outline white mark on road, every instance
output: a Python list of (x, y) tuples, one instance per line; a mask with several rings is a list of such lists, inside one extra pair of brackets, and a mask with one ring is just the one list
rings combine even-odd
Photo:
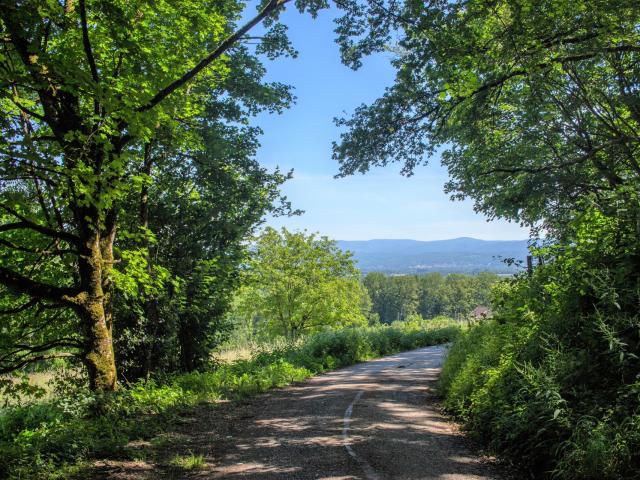
[(364, 472), (368, 480), (380, 480), (380, 478), (371, 465), (365, 460), (356, 454), (349, 440), (349, 429), (354, 406), (360, 399), (365, 391), (359, 391), (353, 400), (349, 405), (345, 411), (343, 419), (343, 427), (342, 434), (344, 446), (351, 457), (356, 460)]

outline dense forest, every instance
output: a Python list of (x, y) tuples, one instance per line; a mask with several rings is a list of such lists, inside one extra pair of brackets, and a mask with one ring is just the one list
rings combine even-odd
[(363, 280), (372, 302), (371, 311), (375, 319), (385, 324), (395, 321), (403, 321), (413, 315), (428, 319), (440, 316), (445, 316), (460, 320), (468, 318), (475, 308), (490, 305), (492, 286), (499, 278), (496, 274), (482, 273), (475, 275), (454, 274), (442, 275), (438, 273), (406, 276), (386, 276), (380, 273), (373, 272), (366, 275)]
[[(250, 13), (241, 1), (0, 0), (0, 389), (0, 476), (11, 478), (85, 478), (93, 458), (134, 456), (130, 441), (153, 438), (182, 413), (206, 401), (242, 398), (331, 369), (410, 348), (453, 342), (439, 383), (445, 407), (481, 445), (533, 478), (634, 479), (640, 470), (640, 157), (640, 8), (632, 0), (436, 0), (424, 3), (411, 0), (267, 0)], [(314, 18), (321, 9), (337, 8), (336, 38), (344, 65), (358, 70), (371, 54), (389, 53), (396, 73), (393, 84), (377, 100), (336, 121), (342, 132), (332, 147), (340, 177), (398, 163), (407, 176), (438, 153), (450, 176), (445, 188), (454, 200), (470, 199), (478, 213), (530, 226), (540, 263), (532, 270), (501, 281), (491, 274), (402, 276), (360, 275), (351, 256), (321, 235), (262, 228), (265, 217), (300, 214), (279, 189), (293, 174), (264, 168), (256, 157), (261, 131), (253, 122), (258, 114), (283, 112), (294, 100), (291, 86), (266, 80), (266, 60), (297, 56), (280, 15), (287, 7)], [(213, 352), (233, 339), (258, 337), (264, 345), (247, 360), (218, 365)], [(479, 304), (491, 307), (491, 317), (462, 323)], [(39, 373), (52, 378), (46, 386), (33, 381)]]

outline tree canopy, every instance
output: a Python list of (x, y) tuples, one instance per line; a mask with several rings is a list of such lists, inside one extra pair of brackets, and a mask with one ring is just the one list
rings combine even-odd
[(602, 209), (613, 208), (610, 193), (621, 186), (635, 190), (640, 172), (637, 154), (640, 111), (638, 92), (640, 41), (637, 27), (640, 13), (635, 2), (627, 0), (603, 1), (498, 1), (468, 0), (419, 2), (394, 0), (362, 2), (354, 0), (345, 3), (346, 14), (339, 20), (338, 31), (343, 61), (358, 69), (365, 55), (391, 49), (397, 74), (394, 84), (373, 104), (360, 106), (351, 117), (337, 122), (346, 128), (333, 150), (343, 175), (367, 171), (370, 167), (399, 161), (408, 175), (434, 152), (444, 150), (442, 160), (451, 174), (446, 189), (454, 198), (474, 198), (476, 209), (492, 217), (502, 217), (532, 225), (543, 219), (548, 227), (566, 223), (577, 203), (587, 199)]
[[(295, 54), (277, 17), (289, 0), (272, 0), (261, 4), (255, 15), (238, 27), (245, 4), (237, 1), (214, 2), (199, 0), (185, 2), (100, 0), (20, 1), (0, 1), (0, 29), (3, 40), (0, 55), (1, 114), (0, 273), (2, 311), (11, 317), (11, 327), (3, 332), (0, 371), (7, 372), (33, 362), (61, 355), (76, 355), (85, 363), (93, 389), (112, 390), (117, 385), (112, 341), (114, 318), (114, 286), (122, 292), (144, 291), (147, 317), (156, 307), (158, 292), (167, 276), (199, 271), (225, 262), (219, 253), (249, 230), (258, 217), (272, 206), (274, 188), (287, 177), (268, 173), (245, 161), (254, 152), (256, 131), (247, 127), (247, 117), (263, 110), (280, 111), (293, 99), (287, 86), (262, 81), (265, 71), (258, 58)], [(210, 244), (204, 244), (201, 230), (184, 251), (199, 251), (190, 264), (179, 264), (165, 256), (154, 267), (151, 253), (158, 253), (173, 233), (179, 234), (180, 225), (217, 194), (229, 193), (238, 202), (220, 211), (221, 199), (204, 215), (222, 230)], [(326, 5), (323, 1), (297, 1), (296, 9), (313, 14)], [(259, 24), (264, 25), (260, 37), (249, 42), (246, 33)], [(171, 221), (155, 218), (163, 201)], [(229, 162), (229, 149), (238, 148), (235, 164)], [(150, 193), (164, 198), (149, 202)]]
[(257, 315), (269, 332), (295, 338), (300, 335), (330, 327), (366, 324), (365, 314), (368, 306), (368, 296), (359, 279), (359, 273), (350, 254), (342, 252), (332, 240), (303, 232), (292, 233), (283, 228), (280, 232), (268, 227), (257, 239), (246, 279), (247, 286), (240, 301), (243, 314)]

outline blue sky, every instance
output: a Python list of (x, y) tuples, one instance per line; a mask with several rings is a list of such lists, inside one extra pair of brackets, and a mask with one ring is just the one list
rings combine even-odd
[(502, 221), (487, 222), (484, 216), (474, 213), (471, 202), (451, 202), (442, 189), (448, 175), (437, 158), (433, 158), (428, 166), (419, 168), (411, 178), (399, 175), (400, 165), (395, 165), (343, 179), (333, 179), (339, 167), (331, 158), (331, 142), (339, 137), (339, 130), (333, 123), (334, 117), (350, 113), (360, 104), (374, 101), (393, 80), (393, 70), (389, 63), (390, 55), (380, 55), (366, 59), (363, 68), (355, 72), (340, 64), (338, 48), (333, 39), (333, 11), (322, 11), (316, 21), (289, 8), (281, 19), (289, 26), (290, 39), (300, 55), (295, 59), (265, 60), (268, 72), (267, 79), (294, 85), (297, 102), (292, 108), (281, 115), (260, 115), (255, 121), (264, 131), (257, 159), (266, 167), (279, 167), (284, 170), (294, 169), (294, 178), (282, 188), (295, 207), (306, 211), (301, 217), (267, 219), (267, 224), (276, 227), (285, 226), (289, 229), (316, 231), (335, 239), (356, 240), (379, 238), (407, 238), (419, 240), (443, 239), (468, 236), (484, 239), (527, 239), (528, 231), (515, 224)]

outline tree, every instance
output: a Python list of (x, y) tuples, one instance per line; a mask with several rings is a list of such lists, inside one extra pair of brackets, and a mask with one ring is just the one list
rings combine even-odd
[(416, 313), (418, 305), (418, 286), (416, 276), (403, 275), (401, 276), (393, 276), (389, 278), (390, 282), (390, 293), (389, 297), (392, 316), (387, 320), (392, 321), (404, 321), (408, 316)]
[[(106, 391), (116, 388), (116, 372), (112, 340), (114, 267), (119, 260), (113, 252), (124, 198), (147, 181), (145, 151), (159, 132), (173, 131), (201, 115), (210, 95), (223, 96), (229, 91), (218, 88), (233, 72), (234, 53), (249, 31), (264, 20), (267, 29), (255, 51), (271, 56), (292, 52), (277, 16), (288, 0), (272, 0), (263, 4), (257, 14), (241, 27), (236, 28), (243, 4), (234, 1), (212, 2), (197, 0), (181, 3), (107, 0), (68, 0), (62, 5), (55, 0), (19, 2), (4, 0), (0, 4), (0, 27), (3, 36), (0, 75), (2, 88), (0, 153), (2, 163), (0, 280), (4, 313), (17, 316), (9, 348), (2, 355), (2, 373), (39, 360), (76, 351), (88, 370), (91, 389)], [(313, 0), (296, 4), (299, 10), (315, 13), (325, 2)], [(186, 151), (192, 141), (187, 133), (182, 139)]]
[(245, 294), (244, 305), (250, 305), (254, 313), (260, 315), (269, 331), (293, 339), (302, 334), (329, 327), (367, 324), (364, 309), (368, 300), (366, 291), (359, 281), (359, 274), (350, 253), (343, 253), (332, 239), (302, 232), (292, 233), (283, 228), (280, 232), (267, 227), (256, 242), (247, 280), (250, 287)]
[(345, 2), (346, 13), (338, 22), (343, 61), (357, 69), (364, 55), (387, 49), (396, 37), (394, 64), (397, 70), (395, 83), (374, 104), (360, 106), (352, 117), (338, 122), (347, 128), (334, 148), (334, 156), (341, 164), (341, 175), (364, 172), (371, 166), (396, 161), (403, 163), (403, 172), (408, 174), (441, 146), (451, 179), (445, 188), (455, 198), (473, 197), (476, 209), (492, 217), (502, 217), (533, 225), (540, 221), (557, 234), (586, 203), (609, 215), (616, 215), (618, 197), (610, 192), (636, 189), (640, 176), (638, 153), (640, 112), (638, 93), (640, 42), (637, 26), (640, 20), (637, 3), (629, 0), (603, 1), (464, 0), (421, 2), (391, 0), (360, 2), (354, 0)]
[(431, 318), (443, 314), (444, 308), (444, 300), (440, 294), (444, 280), (444, 278), (439, 272), (434, 272), (418, 276), (419, 292), (419, 300), (418, 313), (424, 318)]
[(380, 322), (385, 323), (390, 323), (393, 319), (393, 313), (391, 312), (392, 298), (389, 286), (389, 277), (380, 272), (369, 272), (363, 279), (363, 284), (367, 290), (369, 296), (371, 300), (371, 310), (377, 315)]
[(378, 317), (380, 322), (387, 324), (397, 321), (404, 321), (409, 316), (417, 313), (420, 301), (418, 277), (410, 275), (396, 276), (386, 275), (380, 272), (369, 272), (362, 281), (367, 290), (371, 299), (372, 305), (372, 310)]
[(493, 287), (500, 279), (498, 275), (488, 272), (482, 272), (474, 276), (475, 285), (474, 289), (475, 293), (473, 300), (474, 306), (486, 306), (491, 304)]
[[(246, 259), (246, 240), (260, 223), (267, 212), (277, 215), (291, 213), (290, 205), (280, 194), (278, 188), (290, 176), (266, 171), (253, 159), (258, 143), (256, 128), (231, 129), (217, 125), (207, 127), (203, 149), (193, 156), (173, 154), (166, 148), (155, 147), (154, 183), (148, 191), (149, 207), (147, 228), (154, 233), (154, 242), (141, 250), (136, 237), (119, 245), (129, 252), (150, 253), (146, 272), (162, 283), (156, 291), (139, 290), (139, 285), (148, 285), (148, 281), (135, 282), (130, 292), (121, 292), (115, 310), (120, 325), (116, 333), (116, 354), (123, 376), (129, 380), (147, 376), (154, 371), (189, 371), (207, 366), (211, 349), (225, 339), (231, 327), (224, 317), (240, 279), (240, 267)], [(122, 219), (128, 231), (136, 232), (138, 225), (137, 196), (133, 196), (129, 215)]]
[(454, 318), (459, 319), (465, 314), (469, 312), (476, 306), (475, 297), (476, 295), (474, 278), (466, 275), (453, 273), (446, 276), (440, 290), (440, 297), (442, 298), (444, 305), (443, 313)]

